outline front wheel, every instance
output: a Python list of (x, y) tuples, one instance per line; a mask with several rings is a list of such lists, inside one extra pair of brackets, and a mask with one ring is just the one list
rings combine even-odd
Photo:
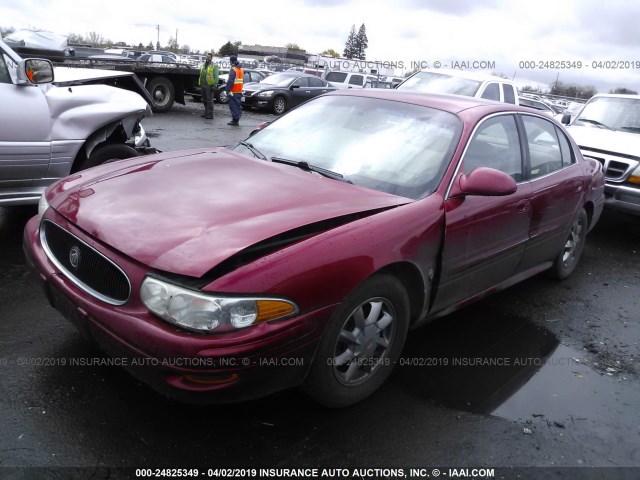
[(588, 218), (584, 209), (582, 209), (574, 220), (571, 226), (569, 234), (563, 247), (557, 256), (549, 272), (553, 277), (561, 280), (570, 276), (575, 269), (578, 263), (585, 245), (588, 228)]
[(224, 90), (220, 90), (217, 96), (217, 98), (218, 102), (222, 104), (227, 104), (228, 102), (228, 95), (226, 91)]
[(274, 99), (272, 108), (274, 114), (279, 115), (283, 114), (286, 110), (287, 106), (286, 98), (279, 96)]
[(399, 280), (389, 275), (379, 274), (368, 279), (349, 295), (332, 316), (326, 332), (320, 344), (308, 377), (303, 386), (304, 391), (319, 403), (329, 407), (345, 407), (361, 401), (377, 390), (389, 375), (400, 355), (406, 338), (409, 322), (409, 300), (407, 292)]
[(107, 144), (102, 146), (101, 146), (94, 149), (88, 159), (85, 160), (80, 166), (79, 170), (82, 170), (106, 163), (109, 163), (113, 161), (138, 156), (138, 152), (133, 148), (124, 144)]

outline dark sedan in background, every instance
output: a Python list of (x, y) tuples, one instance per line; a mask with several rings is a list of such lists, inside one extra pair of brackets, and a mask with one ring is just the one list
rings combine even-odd
[(267, 109), (278, 115), (316, 96), (335, 90), (328, 82), (315, 76), (295, 71), (287, 71), (272, 75), (257, 83), (245, 83), (242, 101), (245, 108), (253, 108)]
[[(279, 118), (234, 147), (171, 152), (115, 162), (74, 174), (51, 185), (43, 196), (38, 215), (28, 222), (23, 240), (26, 257), (36, 270), (51, 303), (112, 356), (133, 360), (125, 367), (163, 393), (198, 402), (217, 402), (253, 398), (298, 385), (320, 403), (337, 408), (361, 401), (381, 386), (398, 360), (410, 328), (436, 318), (545, 270), (558, 279), (569, 277), (578, 263), (589, 230), (597, 222), (603, 207), (604, 176), (599, 162), (584, 157), (559, 122), (524, 107), (459, 96), (432, 95), (377, 89), (350, 89), (319, 96)], [(314, 77), (291, 74), (287, 83)]]

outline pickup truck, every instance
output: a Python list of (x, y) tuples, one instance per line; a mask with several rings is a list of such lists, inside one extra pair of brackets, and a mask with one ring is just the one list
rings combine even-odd
[(141, 123), (142, 117), (152, 113), (147, 103), (139, 94), (107, 85), (75, 84), (69, 76), (62, 85), (55, 85), (53, 65), (49, 60), (32, 58), (24, 60), (1, 40), (0, 41), (0, 139), (0, 205), (38, 204), (42, 193), (49, 184), (72, 173), (116, 159), (122, 159), (153, 152)]
[(598, 94), (591, 98), (574, 118), (567, 114), (562, 118), (562, 122), (567, 125), (567, 129), (578, 145), (583, 155), (596, 159), (604, 166), (605, 178), (605, 206), (612, 209), (640, 215), (640, 95)]

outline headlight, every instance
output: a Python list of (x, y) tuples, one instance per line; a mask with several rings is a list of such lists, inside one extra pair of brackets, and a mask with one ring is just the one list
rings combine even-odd
[(627, 180), (631, 183), (638, 185), (640, 185), (640, 165), (638, 165), (638, 166), (631, 174)]
[(38, 205), (38, 215), (40, 218), (49, 207), (49, 205), (46, 199), (46, 195), (44, 191), (40, 198)]
[(258, 97), (271, 97), (274, 93), (274, 91), (265, 91), (257, 94)]
[(299, 312), (295, 304), (287, 300), (274, 298), (234, 297), (210, 294), (191, 290), (174, 285), (152, 277), (145, 277), (140, 290), (141, 299), (150, 311), (166, 321), (189, 330), (207, 333), (229, 331), (248, 327), (259, 323), (289, 317)]
[(142, 147), (147, 146), (147, 138), (146, 133), (142, 125), (139, 122), (138, 127), (139, 127), (136, 132), (135, 130), (133, 137), (134, 137), (134, 143), (136, 147)]

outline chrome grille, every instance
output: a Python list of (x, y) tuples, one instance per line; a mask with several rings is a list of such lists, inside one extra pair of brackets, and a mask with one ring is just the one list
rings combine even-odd
[(110, 304), (121, 305), (128, 300), (131, 289), (130, 283), (124, 272), (110, 260), (90, 246), (69, 232), (49, 220), (44, 220), (41, 225), (41, 242), (48, 256), (67, 278), (91, 295)]
[(590, 149), (584, 147), (580, 147), (581, 151), (584, 155), (599, 161), (603, 166), (605, 177), (608, 181), (620, 182), (624, 181), (629, 174), (638, 166), (639, 162), (636, 160), (623, 158), (612, 154), (611, 155), (602, 151), (590, 151)]
[(614, 161), (609, 161), (606, 167), (606, 171), (605, 176), (612, 178), (622, 178), (625, 174), (629, 168), (629, 165), (625, 163)]

